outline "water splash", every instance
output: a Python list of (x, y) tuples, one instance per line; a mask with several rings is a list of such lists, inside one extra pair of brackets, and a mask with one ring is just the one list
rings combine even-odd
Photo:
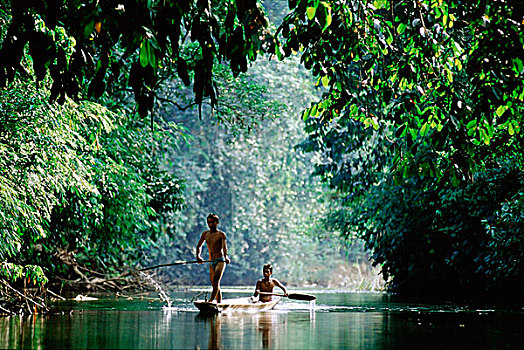
[(158, 294), (160, 299), (166, 303), (167, 303), (167, 308), (171, 308), (173, 303), (173, 302), (157, 281), (156, 281), (148, 274), (144, 272), (140, 271), (139, 273), (154, 286)]

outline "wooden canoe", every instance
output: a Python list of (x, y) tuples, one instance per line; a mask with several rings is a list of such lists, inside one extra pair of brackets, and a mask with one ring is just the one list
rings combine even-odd
[(269, 302), (251, 302), (249, 298), (237, 298), (233, 299), (223, 299), (221, 303), (212, 303), (204, 301), (195, 301), (194, 303), (201, 313), (208, 314), (216, 314), (225, 311), (250, 311), (255, 312), (273, 309), (280, 300), (280, 298), (275, 298)]

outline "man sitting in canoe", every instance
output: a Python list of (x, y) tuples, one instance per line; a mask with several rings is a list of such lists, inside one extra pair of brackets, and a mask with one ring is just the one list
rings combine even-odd
[(204, 261), (201, 257), (201, 249), (204, 242), (206, 242), (209, 252), (210, 268), (209, 266), (210, 278), (212, 285), (212, 293), (209, 301), (213, 303), (216, 298), (216, 302), (220, 303), (222, 300), (222, 294), (220, 290), (220, 282), (226, 266), (231, 261), (227, 256), (227, 250), (226, 237), (225, 233), (217, 229), (219, 222), (219, 217), (215, 214), (209, 214), (207, 218), (207, 222), (209, 230), (203, 232), (196, 248), (196, 259), (200, 265)]
[(283, 290), (284, 296), (288, 296), (287, 290), (281, 282), (276, 279), (271, 277), (273, 272), (273, 268), (271, 264), (267, 264), (263, 266), (263, 272), (264, 278), (258, 280), (256, 285), (256, 289), (253, 296), (251, 300), (254, 301), (257, 296), (259, 296), (259, 302), (270, 302), (272, 299), (273, 290), (276, 285)]

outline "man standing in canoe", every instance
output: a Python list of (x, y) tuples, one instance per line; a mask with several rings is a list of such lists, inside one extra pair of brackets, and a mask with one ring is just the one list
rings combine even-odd
[(258, 280), (256, 285), (256, 289), (253, 296), (255, 298), (260, 294), (259, 301), (264, 302), (268, 302), (272, 300), (271, 295), (275, 286), (277, 286), (283, 290), (284, 296), (288, 296), (287, 290), (281, 282), (276, 279), (271, 277), (273, 272), (273, 268), (271, 264), (267, 264), (263, 266), (263, 272), (264, 278)]
[(197, 245), (196, 250), (196, 259), (200, 265), (204, 261), (201, 257), (201, 251), (204, 241), (207, 245), (209, 254), (210, 265), (209, 269), (210, 273), (210, 278), (212, 285), (212, 293), (209, 301), (212, 302), (216, 299), (219, 304), (222, 300), (222, 294), (220, 290), (220, 282), (227, 264), (231, 262), (227, 255), (227, 250), (226, 237), (225, 233), (217, 229), (219, 222), (219, 217), (215, 214), (209, 214), (207, 218), (207, 224), (210, 230), (203, 232)]

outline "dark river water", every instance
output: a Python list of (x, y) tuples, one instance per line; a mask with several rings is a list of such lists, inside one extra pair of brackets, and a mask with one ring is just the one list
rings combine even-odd
[[(317, 295), (315, 304), (283, 298), (274, 310), (256, 313), (234, 312), (210, 316), (201, 316), (190, 300), (198, 293), (198, 289), (185, 289), (170, 293), (173, 304), (169, 309), (157, 296), (127, 298), (101, 295), (97, 301), (63, 301), (57, 304), (53, 315), (0, 318), (0, 348), (134, 349), (383, 349), (524, 349), (524, 305), (482, 304), (451, 302), (402, 301), (391, 295), (372, 293), (351, 293), (340, 291), (312, 290), (292, 291)], [(223, 297), (249, 296), (247, 289), (225, 288)]]

